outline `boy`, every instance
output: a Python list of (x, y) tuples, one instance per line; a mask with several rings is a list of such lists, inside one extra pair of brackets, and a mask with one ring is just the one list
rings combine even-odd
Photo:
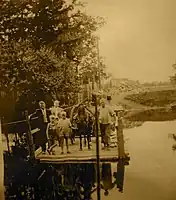
[(67, 118), (66, 117), (66, 112), (62, 112), (61, 115), (62, 118), (59, 121), (57, 127), (57, 135), (58, 133), (61, 149), (61, 154), (65, 153), (64, 152), (63, 150), (64, 146), (64, 139), (65, 139), (67, 151), (67, 153), (70, 153), (69, 150), (68, 140), (70, 136), (71, 128), (71, 123), (69, 119)]
[(50, 119), (50, 123), (48, 123), (46, 133), (48, 140), (48, 151), (49, 155), (50, 153), (54, 154), (54, 151), (51, 149), (55, 143), (56, 135), (56, 124), (55, 117), (54, 115), (50, 115), (49, 117)]

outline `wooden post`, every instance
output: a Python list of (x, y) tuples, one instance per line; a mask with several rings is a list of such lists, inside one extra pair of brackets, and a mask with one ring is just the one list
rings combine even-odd
[(30, 158), (33, 159), (35, 158), (35, 151), (34, 147), (32, 134), (31, 131), (31, 127), (29, 119), (28, 111), (26, 109), (25, 114), (25, 116), (28, 127), (27, 134), (28, 147), (29, 151)]
[(100, 162), (99, 147), (99, 135), (98, 120), (98, 116), (97, 101), (97, 96), (95, 93), (94, 97), (95, 103), (95, 117), (96, 133), (96, 152), (97, 164), (96, 162), (97, 168), (97, 200), (100, 200), (101, 198), (100, 189), (101, 191), (100, 178)]
[(118, 130), (116, 130), (117, 132), (117, 142), (118, 146), (117, 144), (118, 148), (118, 154), (119, 158), (125, 158), (124, 142), (123, 129), (123, 121), (122, 117), (119, 117), (118, 120)]
[(101, 91), (101, 77), (100, 64), (100, 57), (99, 53), (100, 55), (99, 50), (99, 39), (97, 36), (97, 55), (98, 69), (98, 87)]
[(1, 118), (0, 120), (0, 199), (3, 200), (5, 199), (4, 194), (4, 165), (3, 150), (2, 135), (2, 133)]

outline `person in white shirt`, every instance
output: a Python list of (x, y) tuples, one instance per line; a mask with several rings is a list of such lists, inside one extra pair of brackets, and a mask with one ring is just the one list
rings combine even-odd
[(110, 137), (111, 131), (111, 127), (112, 121), (114, 124), (115, 120), (115, 114), (112, 108), (109, 106), (105, 104), (105, 100), (101, 100), (101, 107), (99, 109), (99, 118), (100, 128), (102, 140), (102, 144), (104, 145), (103, 149), (105, 149), (109, 150)]
[(55, 117), (57, 117), (61, 118), (61, 112), (64, 111), (60, 106), (60, 102), (57, 100), (55, 101), (54, 102), (54, 106), (50, 108), (52, 116), (53, 115), (55, 115)]

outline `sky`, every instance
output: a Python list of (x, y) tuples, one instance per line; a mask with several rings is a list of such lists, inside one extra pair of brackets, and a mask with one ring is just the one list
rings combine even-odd
[(107, 67), (107, 71), (112, 73), (115, 78), (128, 78), (133, 80), (146, 81), (167, 81), (174, 71), (173, 70), (172, 66), (176, 61), (176, 9), (176, 0), (83, 0), (86, 4), (86, 12), (91, 15), (96, 16), (101, 16), (105, 18), (106, 24), (97, 33), (100, 38), (100, 52), (101, 56), (105, 57), (105, 62)]

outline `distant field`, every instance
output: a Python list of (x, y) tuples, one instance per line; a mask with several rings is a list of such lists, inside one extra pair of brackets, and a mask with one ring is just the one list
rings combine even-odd
[(169, 104), (176, 102), (176, 90), (172, 90), (174, 89), (170, 90), (156, 91), (146, 92), (145, 92), (137, 94), (128, 95), (124, 98), (127, 100), (133, 101), (133, 102), (141, 104), (145, 106), (149, 106), (151, 107), (158, 106), (160, 107), (165, 106)]

